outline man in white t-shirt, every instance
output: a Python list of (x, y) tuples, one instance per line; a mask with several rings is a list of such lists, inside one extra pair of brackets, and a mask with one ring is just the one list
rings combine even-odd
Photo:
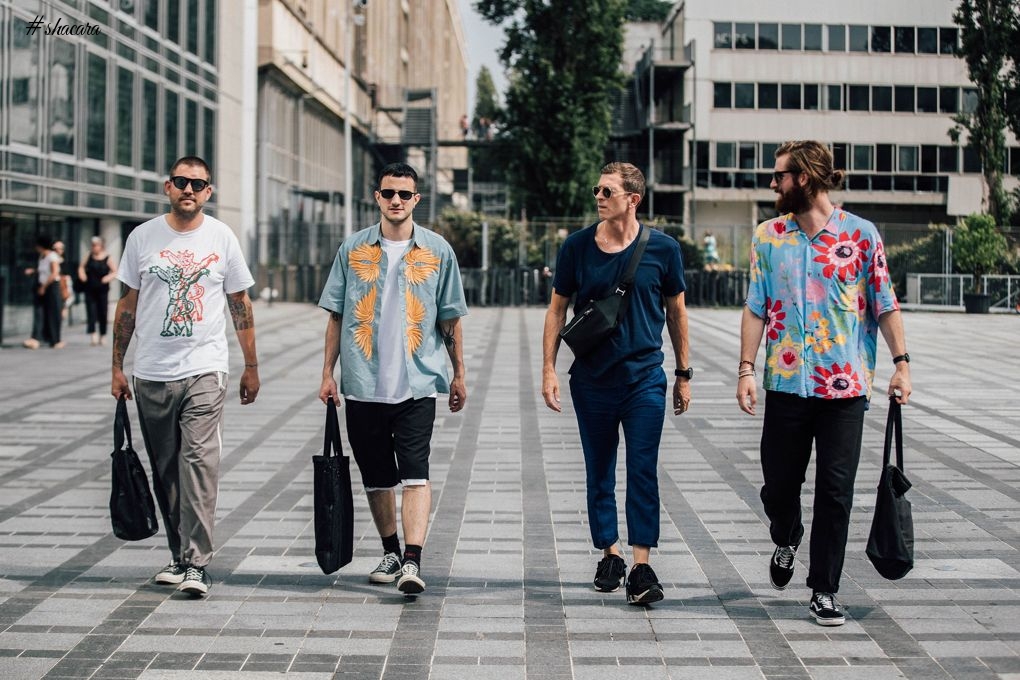
[[(211, 171), (203, 159), (189, 155), (176, 161), (164, 186), (172, 210), (137, 227), (127, 239), (118, 273), (124, 291), (115, 311), (111, 392), (115, 398), (136, 399), (142, 434), (152, 467), (153, 485), (164, 522), (172, 560), (153, 580), (199, 597), (206, 595), (212, 582), (206, 570), (212, 557), (221, 441), (220, 433), (228, 370), (225, 306), (229, 311), (244, 358), (244, 370), (240, 379), (240, 403), (254, 403), (260, 388), (252, 307), (246, 290), (255, 284), (235, 235), (228, 226), (201, 211), (212, 194)], [(124, 372), (124, 359), (133, 336), (137, 339), (131, 385)]]

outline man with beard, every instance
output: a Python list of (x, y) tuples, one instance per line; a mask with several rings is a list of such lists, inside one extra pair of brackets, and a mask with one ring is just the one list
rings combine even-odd
[(775, 547), (770, 563), (770, 583), (782, 591), (792, 579), (796, 554), (804, 534), (800, 495), (813, 444), (816, 452), (816, 478), (807, 586), (813, 590), (808, 611), (823, 626), (841, 626), (846, 618), (836, 598), (843, 564), (865, 412), (871, 396), (877, 346), (877, 330), (881, 330), (896, 369), (886, 392), (901, 404), (907, 404), (911, 391), (909, 362), (898, 304), (891, 284), (879, 233), (873, 224), (833, 205), (828, 193), (840, 187), (845, 173), (833, 169), (833, 157), (827, 146), (811, 140), (784, 143), (777, 151), (771, 188), (777, 193), (776, 208), (782, 215), (758, 225), (753, 236), (750, 258), (751, 280), (741, 322), (741, 346), (736, 397), (741, 410), (753, 416), (757, 402), (755, 360), (763, 335), (767, 336), (763, 384), (767, 396), (760, 450), (764, 482), (760, 493)]
[[(212, 194), (211, 171), (203, 159), (189, 155), (175, 162), (163, 187), (172, 207), (169, 214), (161, 215), (137, 227), (127, 239), (118, 273), (124, 291), (115, 311), (111, 392), (116, 399), (136, 399), (140, 426), (152, 468), (154, 490), (163, 518), (172, 561), (155, 575), (154, 581), (201, 598), (212, 585), (207, 569), (213, 554), (213, 531), (216, 509), (221, 438), (220, 431), (227, 384), (228, 352), (224, 306), (228, 308), (245, 361), (240, 381), (240, 404), (254, 403), (260, 388), (252, 307), (246, 291), (254, 282), (236, 237), (228, 226), (201, 211)], [(124, 373), (124, 359), (133, 336), (138, 339), (133, 368), (133, 387)]]

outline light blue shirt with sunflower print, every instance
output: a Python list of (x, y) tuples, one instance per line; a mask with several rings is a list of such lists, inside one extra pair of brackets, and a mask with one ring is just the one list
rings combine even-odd
[(865, 396), (870, 398), (875, 366), (879, 316), (900, 309), (891, 284), (882, 241), (875, 225), (837, 207), (824, 227), (811, 239), (800, 229), (792, 213), (758, 224), (752, 239), (750, 262), (750, 283), (745, 304), (752, 313), (765, 320), (766, 352), (763, 388), (805, 397), (832, 399)]
[(467, 308), (458, 264), (452, 246), (437, 234), (414, 223), (412, 238), (403, 256), (397, 262), (389, 262), (383, 253), (379, 223), (351, 235), (340, 245), (318, 305), (342, 316), (340, 347), (341, 379), (339, 388), (340, 394), (364, 401), (374, 401), (379, 364), (378, 337), (382, 290), (388, 267), (400, 266), (397, 279), (404, 335), (404, 358), (412, 398), (417, 399), (449, 391), (447, 353), (437, 322), (467, 315)]

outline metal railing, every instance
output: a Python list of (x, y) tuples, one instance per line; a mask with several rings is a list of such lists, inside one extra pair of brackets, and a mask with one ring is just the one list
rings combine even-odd
[(963, 295), (972, 289), (973, 275), (954, 274), (907, 273), (906, 277), (907, 281), (906, 302), (916, 304), (942, 305), (963, 307), (964, 302)]
[(992, 296), (991, 307), (1009, 309), (1020, 303), (1020, 275), (987, 275), (982, 277), (982, 291)]

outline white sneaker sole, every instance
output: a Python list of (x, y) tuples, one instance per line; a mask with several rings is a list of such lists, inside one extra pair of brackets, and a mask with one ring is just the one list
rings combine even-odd
[(419, 594), (425, 590), (425, 582), (417, 576), (405, 575), (400, 578), (397, 588), (406, 595)]
[(369, 574), (369, 583), (386, 584), (394, 582), (398, 577), (399, 572), (394, 574), (378, 573), (374, 572)]
[(198, 581), (184, 581), (179, 585), (177, 590), (183, 592), (193, 595), (202, 596), (208, 593), (209, 587), (205, 583)]
[(184, 575), (158, 575), (154, 577), (154, 583), (161, 585), (176, 585), (181, 584), (184, 580)]
[(819, 615), (812, 611), (811, 615), (819, 625), (823, 626), (832, 627), (844, 625), (845, 621), (845, 617), (841, 617), (837, 619), (828, 619), (820, 617)]

